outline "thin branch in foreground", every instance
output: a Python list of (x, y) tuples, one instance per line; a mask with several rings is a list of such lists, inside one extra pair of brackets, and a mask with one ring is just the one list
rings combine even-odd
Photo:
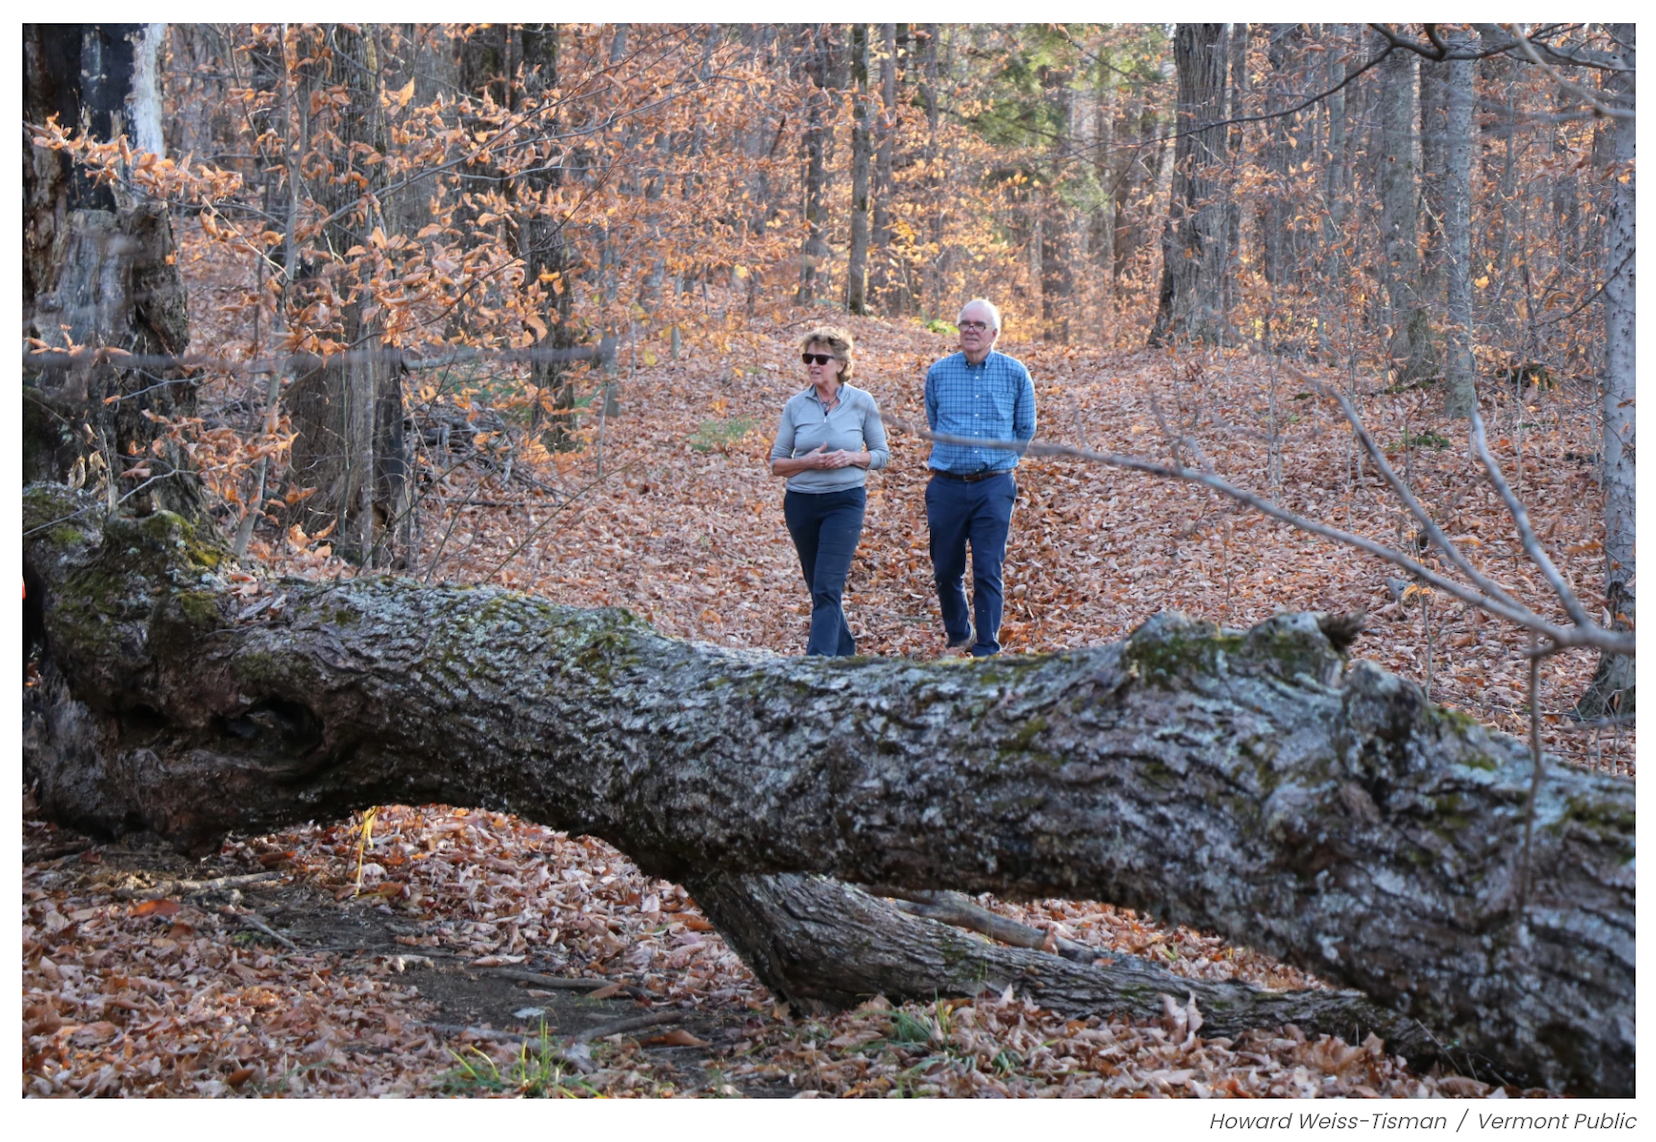
[(1303, 517), (1211, 473), (1166, 465), (1139, 457), (1062, 445), (1015, 441), (994, 441), (935, 433), (903, 419), (885, 415), (885, 424), (937, 443), (994, 448), (1022, 455), (1076, 458), (1161, 477), (1201, 484), (1285, 524), (1368, 553), (1402, 568), (1419, 579), (1461, 601), (1549, 639), (1553, 649), (1584, 647), (1631, 656), (1636, 653), (1636, 640), (1630, 632), (1613, 631), (1594, 624), (1567, 626), (1551, 623), (1523, 607), (1516, 608), (1487, 593), (1448, 578), (1408, 556), (1379, 542)]
[(1447, 536), (1395, 472), (1373, 439), (1345, 394), (1329, 388), (1290, 365), (1285, 365), (1285, 370), (1297, 380), (1324, 396), (1331, 396), (1338, 404), (1358, 439), (1382, 476), (1429, 537), (1445, 554), (1447, 558), (1482, 591), (1517, 608), (1529, 610), (1501, 586), (1485, 577)]
[(1473, 444), (1492, 482), (1516, 523), (1525, 552), (1542, 573), (1562, 602), (1571, 619), (1579, 626), (1593, 625), (1580, 601), (1542, 547), (1531, 526), (1526, 508), (1507, 483), (1488, 450), (1482, 418), (1474, 407), (1471, 414)]
[(1596, 114), (1614, 118), (1635, 119), (1637, 114), (1632, 110), (1624, 108), (1612, 108), (1604, 103), (1589, 89), (1564, 77), (1552, 66), (1542, 59), (1521, 24), (1505, 24), (1504, 28), (1513, 36), (1517, 47), (1523, 55), (1542, 69), (1560, 88), (1589, 104)]

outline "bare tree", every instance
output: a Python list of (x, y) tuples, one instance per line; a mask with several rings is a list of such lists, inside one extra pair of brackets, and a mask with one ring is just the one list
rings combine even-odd
[[(355, 562), (391, 565), (398, 557), (395, 524), (407, 518), (409, 486), (401, 375), (384, 357), (372, 353), (325, 363), (296, 378), (288, 397), (295, 434), (291, 457), (293, 479), (318, 491), (300, 508), (307, 532), (332, 532), (336, 551)], [(387, 144), (383, 102), (382, 44), (376, 27), (324, 24), (317, 32), (331, 50), (309, 53), (297, 69), (301, 113), (323, 118), (310, 137), (326, 132), (339, 148), (322, 156), (316, 149), (300, 161), (329, 163), (330, 176), (314, 180), (314, 195), (327, 220), (316, 237), (322, 248), (301, 253), (309, 268), (291, 267), (302, 302), (327, 306), (338, 315), (337, 339), (347, 348), (376, 348), (381, 344), (378, 320), (366, 315), (371, 306), (365, 282), (347, 282), (323, 269), (329, 261), (327, 253), (363, 244), (375, 228), (386, 234), (381, 203), (372, 192), (384, 183), (383, 163), (362, 161), (365, 155), (383, 157)], [(312, 97), (332, 88), (342, 90), (348, 99), (343, 105)]]
[(873, 179), (872, 258), (869, 270), (869, 291), (881, 313), (908, 313), (910, 304), (904, 276), (894, 271), (895, 200), (896, 194), (894, 155), (897, 132), (899, 71), (897, 25), (893, 23), (880, 24), (881, 59), (880, 66), (881, 90), (880, 109), (875, 128), (876, 147)]
[(1226, 213), (1217, 196), (1217, 179), (1223, 165), (1226, 147), (1226, 128), (1214, 125), (1223, 119), (1226, 72), (1223, 24), (1180, 24), (1173, 43), (1178, 89), (1172, 199), (1162, 241), (1163, 263), (1157, 310), (1150, 337), (1152, 346), (1180, 340), (1218, 342), (1222, 331), (1222, 281), (1226, 260)]
[(804, 217), (807, 225), (801, 253), (800, 279), (796, 297), (797, 304), (808, 305), (815, 301), (819, 277), (825, 277), (830, 250), (827, 239), (828, 215), (827, 197), (829, 174), (827, 155), (832, 135), (830, 120), (834, 72), (831, 25), (812, 25), (805, 30), (806, 53), (804, 68), (814, 87), (808, 97), (807, 124), (802, 145), (806, 167), (803, 183), (805, 198)]
[(1447, 288), (1447, 337), (1445, 411), (1449, 416), (1466, 417), (1476, 406), (1472, 288), (1471, 206), (1473, 61), (1458, 59), (1439, 65), (1445, 73), (1445, 188), (1442, 227)]
[[(1609, 223), (1605, 230), (1606, 283), (1603, 292), (1606, 346), (1602, 401), (1603, 420), (1601, 472), (1605, 498), (1606, 609), (1612, 628), (1632, 632), (1636, 619), (1635, 504), (1636, 462), (1636, 135), (1634, 119), (1610, 117), (1613, 140)], [(1609, 711), (1629, 715), (1635, 709), (1635, 666), (1633, 657), (1604, 654), (1578, 710), (1591, 718)], [(1610, 33), (1618, 45), (1620, 69), (1606, 72), (1603, 93), (1607, 107), (1630, 112), (1635, 102), (1635, 24), (1611, 24)]]
[(869, 194), (871, 143), (869, 124), (869, 24), (858, 23), (851, 26), (851, 69), (853, 89), (853, 106), (850, 238), (847, 269), (847, 311), (862, 316), (868, 312)]
[(1390, 329), (1388, 348), (1398, 380), (1415, 380), (1435, 374), (1439, 370), (1429, 314), (1420, 300), (1419, 197), (1417, 182), (1415, 111), (1417, 75), (1416, 56), (1406, 52), (1393, 52), (1381, 63), (1382, 152), (1377, 169), (1380, 200), (1381, 249), (1377, 264), (1386, 303), (1384, 312)]

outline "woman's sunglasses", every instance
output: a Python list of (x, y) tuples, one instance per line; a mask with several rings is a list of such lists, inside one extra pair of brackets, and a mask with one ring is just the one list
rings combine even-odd
[(802, 362), (807, 365), (815, 364), (825, 366), (831, 361), (835, 359), (831, 354), (802, 353), (801, 358)]

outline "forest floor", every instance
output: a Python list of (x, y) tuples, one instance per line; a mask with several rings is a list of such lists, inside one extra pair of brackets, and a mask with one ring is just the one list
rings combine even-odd
[[(1374, 1040), (1354, 1045), (1270, 1027), (1232, 1040), (1200, 1036), (1199, 1017), (1173, 996), (1159, 1021), (1067, 1020), (1010, 995), (893, 1006), (880, 997), (831, 1019), (786, 1010), (754, 980), (678, 886), (651, 880), (602, 842), (462, 807), (380, 807), (361, 856), (362, 817), (229, 841), (201, 863), (152, 847), (97, 844), (34, 821), (24, 799), (24, 1094), (1059, 1095), (1521, 1095), (1485, 1075), (1415, 1074)], [(624, 605), (678, 637), (798, 654), (809, 610), (766, 460), (780, 405), (803, 386), (796, 343), (807, 322), (760, 322), (728, 348), (621, 373), (621, 415), (585, 418), (583, 450), (486, 468), (487, 450), (425, 491), (419, 552), (407, 570), (442, 582), (498, 582), (572, 605)], [(1352, 651), (1426, 685), (1433, 699), (1513, 734), (1527, 726), (1525, 636), (1442, 596), (1403, 592), (1400, 570), (1239, 509), (1204, 490), (1075, 460), (1024, 460), (1006, 568), (1008, 652), (1035, 653), (1120, 639), (1161, 608), (1242, 627), (1282, 610), (1366, 611), (1369, 626)], [(1165, 458), (1170, 434), (1195, 440), (1220, 473), (1307, 516), (1413, 549), (1413, 527), (1331, 408), (1270, 362), (1216, 353), (1194, 356), (1006, 343), (1035, 375), (1043, 439)], [(1593, 607), (1602, 574), (1589, 393), (1534, 389), (1485, 401), (1493, 449), (1563, 571)], [(1447, 531), (1531, 607), (1562, 619), (1562, 609), (1521, 555), (1510, 518), (1468, 458), (1463, 427), (1434, 416), (1431, 389), (1388, 393), (1363, 376), (1326, 378), (1354, 393), (1369, 429)], [(861, 653), (934, 657), (943, 650), (926, 549), (923, 441), (894, 431), (891, 467), (870, 477), (867, 522), (846, 595)], [(1288, 988), (1317, 985), (1295, 969), (1223, 940), (1093, 901), (998, 902), (985, 905), (1109, 952), (1151, 956), (1178, 972)], [(840, 318), (859, 338), (858, 380), (892, 417), (920, 423), (923, 368), (954, 345), (917, 325)], [(1561, 762), (1634, 776), (1630, 731), (1576, 732), (1566, 714), (1593, 671), (1590, 655), (1548, 658), (1539, 685), (1546, 747)], [(320, 541), (293, 531), (255, 546), (273, 574), (350, 575)], [(448, 416), (490, 424), (490, 379), (458, 375), (428, 378)], [(541, 1045), (593, 1034), (587, 1057)], [(589, 981), (570, 989), (535, 976)]]

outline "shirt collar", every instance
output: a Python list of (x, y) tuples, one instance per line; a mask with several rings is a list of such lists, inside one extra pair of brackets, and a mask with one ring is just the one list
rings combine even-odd
[[(850, 394), (854, 391), (851, 385), (842, 381), (836, 393), (839, 406), (844, 406)], [(802, 394), (811, 399), (821, 407), (825, 407), (818, 393), (814, 384), (806, 387)]]

